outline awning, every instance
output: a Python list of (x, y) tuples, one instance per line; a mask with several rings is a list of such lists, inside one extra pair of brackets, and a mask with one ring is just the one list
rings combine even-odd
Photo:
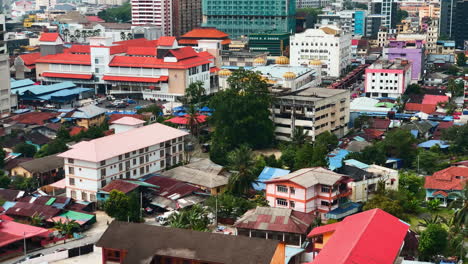
[(210, 73), (214, 73), (219, 71), (221, 70), (217, 67), (213, 67), (211, 68), (210, 69)]
[(92, 79), (93, 75), (91, 74), (81, 74), (63, 73), (47, 72), (43, 72), (42, 75), (44, 77), (60, 78), (77, 79), (85, 79), (89, 80)]
[(141, 77), (121, 76), (117, 76), (105, 75), (103, 78), (103, 80), (109, 81), (113, 81), (132, 82), (139, 82), (152, 83), (156, 83), (168, 81), (168, 76), (162, 76), (158, 78), (146, 77)]

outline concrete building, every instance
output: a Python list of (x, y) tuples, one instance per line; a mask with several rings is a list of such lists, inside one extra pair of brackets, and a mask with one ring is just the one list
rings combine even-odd
[(441, 0), (440, 3), (440, 19), (438, 25), (439, 23), (439, 36), (442, 36), (449, 39), (452, 37), (456, 8), (457, 0)]
[(251, 52), (264, 52), (268, 53), (270, 57), (276, 57), (281, 56), (286, 54), (289, 50), (290, 33), (282, 33), (284, 34), (279, 33), (275, 34), (274, 32), (269, 34), (250, 34), (248, 37), (248, 47)]
[(419, 40), (414, 41), (414, 42), (390, 40), (388, 47), (384, 48), (383, 53), (385, 59), (392, 60), (399, 59), (408, 60), (411, 64), (411, 71), (412, 73), (411, 78), (413, 81), (417, 81), (421, 80), (424, 72), (425, 61), (424, 59), (425, 53), (425, 49), (423, 45), (423, 41)]
[(157, 123), (150, 125), (136, 128), (123, 132), (89, 141), (84, 141), (72, 146), (69, 150), (57, 156), (64, 158), (64, 165), (67, 197), (83, 201), (96, 201), (97, 191), (114, 179), (136, 179), (148, 174), (159, 172), (183, 161), (184, 137), (189, 134), (180, 130)]
[(203, 27), (215, 27), (220, 30), (229, 34), (231, 38), (238, 39), (256, 33), (290, 33), (295, 31), (295, 18), (296, 0), (284, 1), (280, 0), (266, 1), (257, 0), (253, 1), (249, 0), (243, 0), (234, 2), (230, 0), (221, 0), (217, 1), (203, 0), (202, 4), (203, 22)]
[(256, 52), (236, 51), (223, 50), (221, 53), (222, 63), (221, 61), (221, 66), (226, 69), (236, 69), (240, 67), (243, 67), (247, 69), (251, 69), (254, 65), (262, 65), (266, 64), (267, 60), (268, 53), (260, 52)]
[(365, 36), (369, 38), (376, 39), (377, 39), (379, 30), (380, 30), (381, 25), (383, 17), (382, 15), (376, 14), (371, 14), (366, 17), (366, 27)]
[(5, 38), (6, 34), (5, 21), (5, 16), (0, 14), (0, 116), (3, 116), (9, 114), (12, 105), (10, 91), (10, 71), (9, 58), (7, 50), (6, 40)]
[(354, 34), (359, 35), (364, 35), (365, 31), (365, 22), (367, 11), (365, 10), (342, 10), (344, 11), (339, 11), (335, 13), (331, 13), (319, 14), (317, 17), (318, 22), (317, 24), (322, 26), (331, 25), (335, 25), (341, 29), (345, 32)]
[(370, 14), (378, 14), (382, 15), (382, 19), (381, 26), (385, 27), (388, 29), (392, 29), (396, 28), (397, 21), (397, 2), (393, 0), (372, 0), (369, 4), (369, 10)]
[(350, 95), (348, 90), (317, 88), (309, 88), (287, 95), (277, 97), (272, 109), (272, 116), (275, 127), (275, 135), (278, 140), (290, 141), (295, 128), (302, 127), (312, 141), (320, 134), (326, 131), (330, 131), (340, 137), (346, 135), (349, 118), (349, 101)]
[(379, 60), (375, 62), (365, 70), (365, 88), (366, 96), (371, 98), (382, 97), (387, 97), (398, 98), (404, 93), (411, 80), (411, 63), (406, 60), (397, 60), (393, 61), (385, 60)]
[(296, 7), (299, 8), (323, 8), (329, 5), (332, 2), (329, 0), (296, 0)]
[(320, 75), (339, 78), (351, 61), (351, 34), (346, 33), (334, 26), (324, 26), (317, 29), (307, 29), (305, 32), (296, 34), (291, 36), (290, 45), (290, 49), (291, 65), (309, 65), (310, 60), (318, 60), (322, 62), (322, 71)]
[(172, 3), (172, 9), (173, 31), (173, 35), (178, 37), (200, 26), (202, 22), (202, 0), (173, 0)]
[(169, 36), (173, 36), (173, 24), (174, 24), (172, 12), (173, 8), (173, 1), (169, 0), (131, 0), (132, 14), (132, 25), (141, 25), (150, 24), (155, 25), (161, 28), (164, 35)]
[(466, 50), (468, 47), (468, 26), (467, 28), (468, 22), (468, 0), (458, 0), (456, 5), (455, 20), (453, 26), (453, 38), (455, 41), (456, 48), (459, 49)]
[(436, 45), (439, 35), (439, 18), (434, 18), (436, 19), (431, 19), (428, 24), (427, 33), (426, 49), (428, 54), (435, 54), (436, 52)]

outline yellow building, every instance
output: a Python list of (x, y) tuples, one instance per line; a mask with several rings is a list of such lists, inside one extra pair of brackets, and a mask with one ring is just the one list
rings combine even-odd
[(23, 162), (18, 164), (10, 170), (10, 175), (14, 177), (24, 177), (29, 178), (33, 177), (38, 179), (40, 185), (42, 186), (56, 181), (64, 177), (63, 169), (64, 163), (63, 158), (58, 157), (55, 155), (51, 155), (45, 157)]
[(76, 125), (82, 127), (89, 128), (93, 126), (99, 126), (105, 121), (106, 115), (107, 110), (103, 108), (98, 107), (94, 105), (88, 105), (77, 109), (72, 113), (71, 118), (75, 119)]

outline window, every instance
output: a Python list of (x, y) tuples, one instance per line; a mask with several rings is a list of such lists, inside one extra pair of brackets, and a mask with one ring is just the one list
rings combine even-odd
[(122, 171), (123, 169), (123, 163), (119, 163), (119, 171)]
[(290, 208), (295, 208), (295, 202), (294, 201), (290, 201), (289, 204), (290, 204)]
[(161, 160), (160, 163), (160, 167), (163, 168), (164, 166), (164, 160)]
[(179, 144), (178, 149), (178, 151), (182, 151), (182, 144)]
[(75, 179), (73, 178), (69, 178), (69, 185), (74, 186), (75, 184)]
[(97, 58), (95, 58), (95, 64), (99, 64), (99, 59)]
[(144, 162), (144, 156), (140, 156), (139, 160), (140, 164), (143, 164)]
[(90, 194), (90, 201), (96, 201), (96, 195), (94, 194)]
[(74, 199), (76, 199), (76, 191), (72, 190), (71, 193), (71, 197)]
[(148, 152), (149, 151), (149, 147), (146, 147), (145, 150), (145, 152)]
[(74, 174), (74, 167), (69, 167), (69, 174)]
[(74, 164), (74, 159), (68, 158), (68, 163), (73, 164)]
[(149, 162), (149, 155), (146, 155), (145, 158), (145, 162)]
[(325, 192), (326, 193), (330, 192), (330, 187), (326, 186), (322, 186), (321, 188), (321, 192)]
[(140, 170), (140, 176), (144, 174), (145, 173), (144, 168), (145, 167), (141, 167)]
[(101, 170), (101, 177), (105, 177), (106, 173), (106, 169), (104, 168), (102, 169)]
[(85, 201), (87, 200), (87, 193), (83, 192), (81, 193), (82, 197), (82, 200)]
[(136, 165), (137, 161), (138, 160), (134, 158), (133, 161), (133, 165)]
[(276, 186), (277, 188), (277, 192), (281, 192), (286, 193), (288, 192), (288, 188), (286, 186), (282, 185), (278, 185)]
[(125, 158), (129, 158), (130, 157), (130, 153), (126, 153), (125, 156)]
[(324, 206), (329, 206), (329, 202), (325, 201), (321, 201), (321, 205)]
[(164, 150), (160, 150), (160, 157), (163, 157), (164, 155)]
[(279, 199), (278, 197), (276, 200), (276, 204), (279, 206), (288, 206), (288, 201), (284, 199)]
[(139, 154), (142, 154), (144, 151), (144, 149), (139, 149)]
[(106, 164), (106, 161), (104, 160), (100, 162), (100, 165), (103, 166)]
[(126, 177), (127, 179), (130, 178), (131, 174), (130, 176), (130, 171), (127, 171), (126, 173)]
[(119, 161), (122, 160), (123, 156), (122, 158), (122, 155), (119, 155), (118, 157)]
[(101, 181), (101, 188), (103, 188), (106, 184), (106, 180), (105, 179)]
[(295, 188), (294, 187), (290, 187), (290, 194), (295, 194)]

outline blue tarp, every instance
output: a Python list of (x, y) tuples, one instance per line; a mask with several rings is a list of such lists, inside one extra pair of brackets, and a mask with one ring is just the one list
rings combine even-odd
[(5, 211), (12, 207), (17, 203), (15, 202), (7, 201), (6, 200), (2, 206), (3, 207)]
[(265, 190), (266, 186), (263, 182), (273, 178), (286, 175), (290, 173), (290, 170), (286, 170), (277, 168), (274, 168), (266, 166), (262, 171), (258, 177), (258, 181), (257, 183), (253, 183), (253, 188), (258, 191)]
[(173, 111), (177, 111), (175, 112), (180, 111), (185, 111), (185, 108), (182, 106), (177, 106), (179, 107), (175, 107), (174, 106)]
[(20, 114), (32, 111), (29, 109), (19, 109), (13, 112), (15, 114)]
[(448, 148), (450, 145), (445, 142), (441, 140), (429, 140), (425, 142), (419, 144), (418, 147), (425, 148), (429, 149), (430, 148), (436, 145), (440, 145), (438, 146), (442, 149)]
[(347, 159), (349, 160), (345, 160), (344, 163), (350, 166), (353, 166), (361, 169), (365, 169), (369, 167), (369, 165), (354, 159)]
[(210, 112), (213, 110), (209, 108), (210, 107), (205, 106), (203, 107), (198, 111), (203, 112)]
[(285, 250), (285, 262), (283, 263), (290, 263), (288, 262), (292, 259), (291, 258), (305, 251), (305, 248), (300, 248), (286, 245)]
[(187, 114), (188, 113), (183, 112), (179, 112), (174, 114), (176, 116), (183, 116)]
[(342, 162), (345, 157), (350, 153), (350, 151), (343, 149), (338, 149), (340, 150), (336, 150), (329, 154), (328, 155), (329, 166), (327, 167), (331, 170), (334, 170), (339, 168), (342, 167)]

